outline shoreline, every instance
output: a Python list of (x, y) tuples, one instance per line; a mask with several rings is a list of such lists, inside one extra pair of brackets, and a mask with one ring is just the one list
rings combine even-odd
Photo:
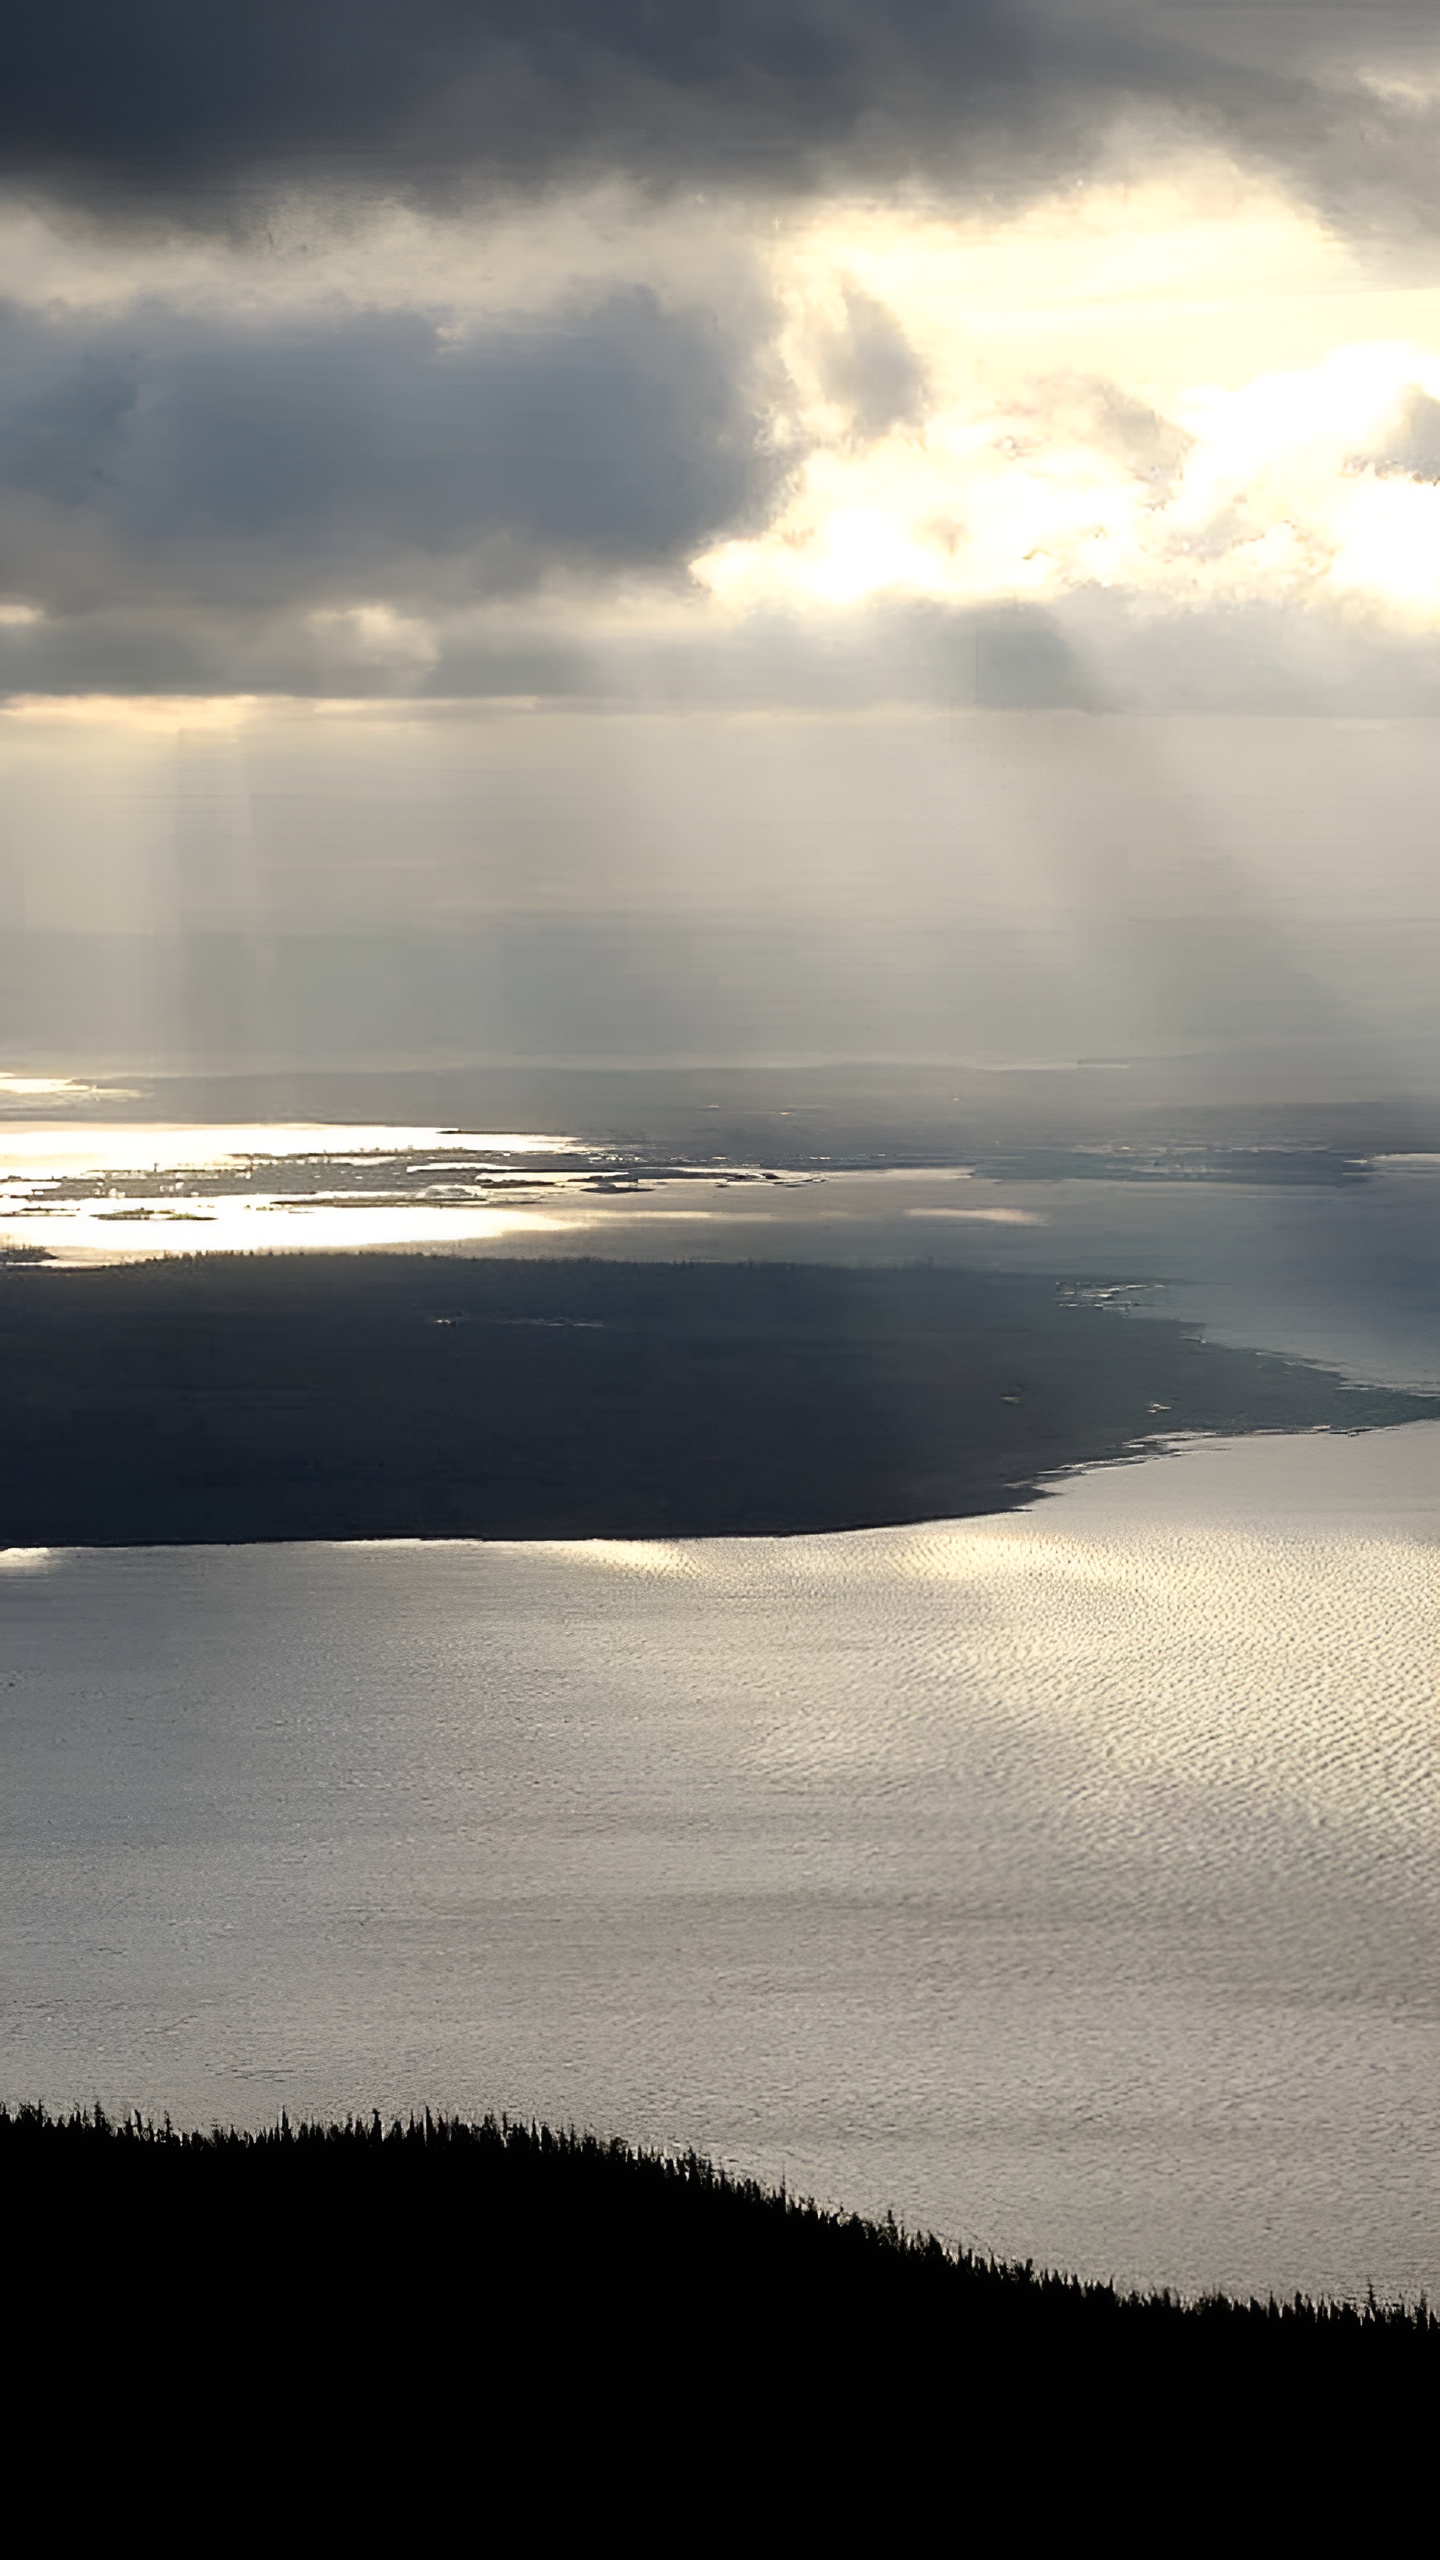
[(1005, 1514), (1042, 1499), (1080, 1470), (1140, 1462), (1178, 1440), (1367, 1430), (1440, 1417), (1440, 1396), (1351, 1382), (1310, 1362), (1219, 1344), (1178, 1318), (1131, 1319), (1062, 1281), (930, 1266), (636, 1263), (320, 1255), (254, 1259), (220, 1256), (53, 1272), (31, 1266), (0, 1271), (0, 1405), (10, 1462), (0, 1496), (0, 1547), (13, 1548), (471, 1539), (510, 1542), (820, 1535)]

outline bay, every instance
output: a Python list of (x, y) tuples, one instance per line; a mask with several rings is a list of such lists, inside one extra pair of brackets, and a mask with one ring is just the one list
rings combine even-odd
[(424, 1544), (11, 1552), (0, 1575), (0, 1698), (4, 1727), (0, 2093), (141, 2109), (189, 2122), (425, 2106), (535, 2114), (711, 2154), (844, 2205), (884, 2212), (994, 2250), (1142, 2283), (1388, 2293), (1440, 2287), (1436, 1660), (1440, 1425), (1372, 1433), (1204, 1442), (1074, 1479), (1022, 1514), (840, 1536), (584, 1546)]

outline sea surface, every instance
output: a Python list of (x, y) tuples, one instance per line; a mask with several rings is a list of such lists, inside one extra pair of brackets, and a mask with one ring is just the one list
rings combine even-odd
[(1440, 1843), (1435, 1674), (1440, 1614), (1440, 1424), (1371, 1434), (1206, 1442), (1078, 1478), (1018, 1515), (839, 1536), (647, 1545), (406, 1544), (11, 1553), (0, 1576), (0, 1697), (4, 1734), (0, 2089), (8, 2098), (134, 2106), (188, 2123), (355, 2109), (508, 2109), (708, 2153), (826, 2199), (1088, 2274), (1198, 2289), (1440, 2292)]

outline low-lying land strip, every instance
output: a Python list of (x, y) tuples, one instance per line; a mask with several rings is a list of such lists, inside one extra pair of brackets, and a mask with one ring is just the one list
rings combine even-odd
[(988, 1512), (1019, 1505), (1056, 1471), (1124, 1456), (1176, 1434), (1366, 1428), (1440, 1415), (1440, 1399), (1349, 1383), (1300, 1362), (1209, 1342), (1179, 1322), (1125, 1316), (1048, 1280), (931, 1268), (505, 1261), (415, 1255), (214, 1257), (63, 1271), (32, 1265), (0, 1270), (0, 1416), (7, 1458), (0, 1487), (0, 1545), (126, 1544), (386, 1537), (642, 1537), (819, 1531)]

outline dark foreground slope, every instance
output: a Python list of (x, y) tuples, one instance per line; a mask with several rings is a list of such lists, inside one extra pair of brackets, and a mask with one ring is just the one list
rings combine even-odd
[(811, 2513), (879, 2507), (898, 2532), (922, 2481), (943, 2491), (947, 2545), (996, 2512), (1013, 2531), (1054, 2491), (1073, 2519), (1143, 2499), (1158, 2475), (1190, 2523), (1243, 2493), (1250, 2515), (1268, 2473), (1292, 2522), (1318, 2486), (1328, 2508), (1351, 2479), (1395, 2508), (1395, 2489), (1373, 2467), (1410, 2460), (1440, 2371), (1440, 2330), (1426, 2312), (1143, 2298), (961, 2255), (725, 2177), (699, 2159), (668, 2160), (545, 2130), (445, 2121), (193, 2137), (22, 2113), (0, 2117), (9, 2351), (32, 2374), (68, 2339), (71, 2395), (98, 2390), (112, 2409), (149, 2401), (148, 2429), (206, 2428), (241, 2489), (278, 2434), (326, 2469), (332, 2524), (347, 2487), (389, 2494), (400, 2461), (414, 2525), (437, 2476), (458, 2470), (494, 2526), (499, 2484), (518, 2477), (531, 2505), (527, 2543), (568, 2504), (634, 2526), (659, 2508), (683, 2548), (726, 2499), (801, 2493)]
[(1366, 1427), (1440, 1413), (1438, 1400), (1354, 1386), (1283, 1358), (1213, 1345), (1177, 1323), (1128, 1319), (1042, 1280), (931, 1269), (521, 1262), (343, 1255), (203, 1258), (115, 1268), (0, 1270), (0, 1544), (127, 1543), (396, 1536), (616, 1537), (837, 1529), (994, 1510), (1025, 1500), (1051, 1471), (1111, 1458), (1169, 1433)]

